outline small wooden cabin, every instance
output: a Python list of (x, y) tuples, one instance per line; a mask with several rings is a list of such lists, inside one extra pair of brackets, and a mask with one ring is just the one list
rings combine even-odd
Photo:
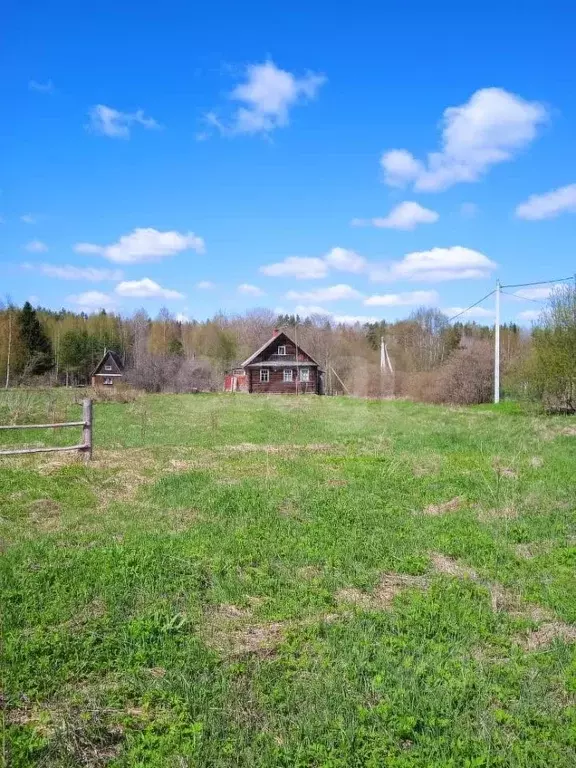
[(252, 393), (297, 394), (322, 394), (320, 365), (283, 331), (275, 330), (273, 336), (239, 366), (226, 376), (224, 391), (242, 391)]
[(107, 350), (91, 376), (92, 386), (115, 386), (123, 379), (124, 373), (124, 366), (120, 357), (117, 353), (111, 350)]

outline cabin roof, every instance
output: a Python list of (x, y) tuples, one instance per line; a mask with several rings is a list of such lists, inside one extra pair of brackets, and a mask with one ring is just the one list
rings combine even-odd
[[(308, 365), (313, 364), (319, 367), (319, 364), (299, 345), (283, 331), (279, 332), (275, 332), (274, 335), (241, 364), (239, 367), (246, 367), (252, 365), (254, 365), (252, 361), (265, 351), (272, 343), (277, 341), (281, 337), (282, 337), (294, 344), (298, 349), (309, 357), (310, 361), (306, 364), (302, 363), (302, 365)], [(300, 363), (279, 362), (279, 367), (286, 367), (290, 365), (295, 365)], [(273, 367), (272, 362), (268, 362), (265, 367)]]
[(93, 375), (98, 375), (101, 368), (105, 362), (108, 358), (112, 358), (112, 359), (120, 371), (124, 371), (124, 366), (122, 361), (120, 357), (117, 353), (112, 350), (107, 350), (103, 356), (94, 370)]

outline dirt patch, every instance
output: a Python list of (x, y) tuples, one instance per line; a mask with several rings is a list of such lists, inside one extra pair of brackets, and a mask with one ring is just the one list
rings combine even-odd
[(407, 589), (412, 588), (425, 589), (429, 583), (429, 579), (423, 576), (414, 576), (409, 574), (387, 573), (382, 576), (378, 584), (371, 594), (354, 588), (346, 588), (338, 591), (335, 596), (338, 603), (353, 604), (369, 610), (384, 610), (390, 608), (396, 596)]
[(335, 488), (340, 487), (344, 487), (348, 485), (348, 481), (341, 479), (330, 479), (325, 482), (325, 486), (327, 487), (331, 487)]
[(479, 522), (489, 522), (498, 519), (516, 519), (519, 515), (519, 511), (514, 507), (509, 505), (507, 506), (498, 508), (482, 509), (479, 510), (477, 515)]
[(51, 499), (40, 499), (30, 502), (27, 507), (30, 521), (42, 531), (47, 533), (54, 532), (61, 530), (61, 504)]
[(576, 626), (570, 625), (560, 621), (554, 621), (542, 624), (539, 628), (516, 638), (516, 642), (528, 651), (536, 651), (549, 646), (556, 640), (560, 640), (567, 643), (572, 643), (576, 642)]
[(321, 577), (323, 572), (321, 568), (317, 566), (313, 565), (307, 565), (297, 569), (297, 574), (299, 578), (303, 579), (308, 581), (316, 579)]
[(301, 444), (264, 444), (240, 443), (239, 444), (220, 446), (214, 449), (219, 452), (231, 453), (238, 452), (242, 453), (261, 452), (272, 454), (283, 454), (303, 451), (316, 452), (321, 452), (334, 450), (337, 447), (330, 444), (317, 443)]
[(279, 504), (278, 511), (281, 516), (292, 519), (299, 520), (303, 519), (300, 509), (294, 501), (290, 499), (285, 499)]
[(474, 580), (478, 580), (478, 575), (474, 569), (462, 564), (455, 560), (442, 554), (433, 552), (430, 556), (434, 569), (439, 573), (452, 576), (459, 578), (468, 578)]
[(437, 516), (460, 509), (463, 503), (463, 499), (458, 495), (449, 501), (439, 504), (434, 505), (434, 504), (427, 506), (423, 511), (424, 514), (430, 516)]
[(563, 435), (564, 436), (576, 436), (576, 425), (571, 425), (560, 430), (559, 434)]
[(543, 466), (544, 462), (542, 458), (538, 456), (535, 456), (530, 459), (530, 466), (534, 468), (539, 468)]

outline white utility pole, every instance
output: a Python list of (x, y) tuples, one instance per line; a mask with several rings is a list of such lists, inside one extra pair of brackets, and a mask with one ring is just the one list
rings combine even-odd
[(495, 303), (495, 336), (494, 359), (494, 403), (499, 403), (500, 399), (500, 296), (501, 288), (500, 281), (496, 280)]
[(386, 367), (386, 360), (385, 345), (384, 338), (385, 337), (381, 336), (380, 355), (380, 365), (381, 371), (385, 371)]
[(8, 339), (7, 354), (6, 373), (5, 388), (8, 389), (10, 385), (10, 375), (11, 357), (12, 335), (12, 310), (9, 306), (8, 313)]

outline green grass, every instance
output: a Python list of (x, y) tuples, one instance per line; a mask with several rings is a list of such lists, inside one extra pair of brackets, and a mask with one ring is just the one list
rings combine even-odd
[[(0, 458), (1, 593), (3, 638), (4, 758), (6, 765), (64, 767), (296, 766), (426, 768), (572, 768), (576, 763), (576, 544), (576, 422), (569, 418), (528, 415), (513, 407), (463, 409), (333, 398), (186, 395), (149, 396), (128, 404), (96, 404), (94, 460), (89, 466), (66, 454)], [(78, 417), (81, 410), (69, 392), (18, 402), (17, 420)], [(75, 430), (0, 433), (0, 446), (74, 443)], [(16, 394), (0, 395), (0, 424), (13, 420)]]

